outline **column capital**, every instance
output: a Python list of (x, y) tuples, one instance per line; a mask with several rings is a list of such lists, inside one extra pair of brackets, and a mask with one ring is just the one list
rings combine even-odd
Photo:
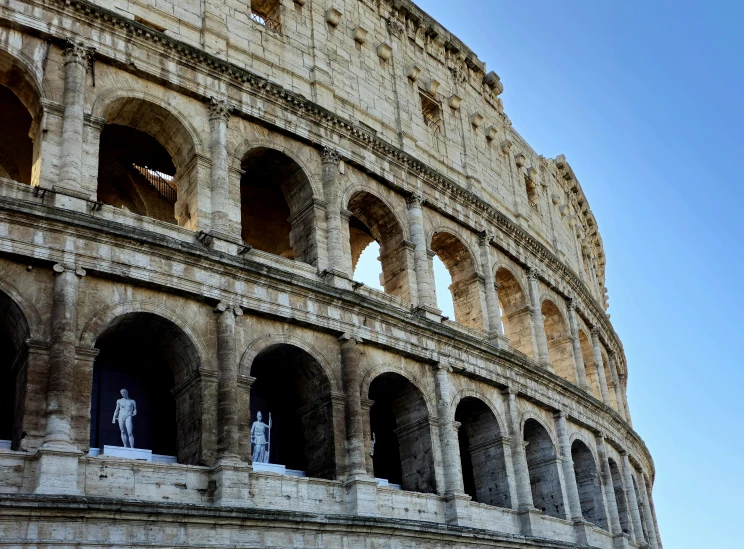
[(568, 416), (566, 412), (562, 410), (555, 410), (553, 413), (553, 417), (556, 419), (567, 419)]
[(598, 338), (601, 332), (600, 328), (599, 327), (595, 325), (590, 327), (590, 331), (592, 338)]
[(576, 304), (574, 299), (570, 297), (565, 299), (568, 311), (575, 311), (576, 307)]
[(324, 146), (320, 153), (321, 160), (323, 164), (338, 164), (341, 159), (339, 152), (335, 149), (328, 146)]
[(493, 239), (493, 232), (487, 229), (483, 229), (478, 232), (479, 244), (482, 245), (489, 245)]
[(88, 47), (81, 41), (77, 41), (69, 36), (65, 41), (65, 45), (63, 51), (65, 65), (75, 63), (79, 64), (86, 69), (91, 65), (95, 51), (95, 49)]
[(237, 317), (243, 316), (243, 309), (239, 306), (234, 306), (222, 301), (217, 304), (213, 310), (214, 313), (221, 314), (227, 312), (231, 312)]
[(413, 192), (408, 196), (406, 198), (406, 204), (408, 209), (416, 208), (416, 207), (420, 208), (424, 202), (424, 197), (422, 193), (418, 192)]
[(214, 97), (210, 97), (208, 107), (210, 120), (221, 119), (227, 122), (230, 117), (231, 108), (225, 99), (218, 99)]
[(337, 338), (342, 344), (348, 342), (352, 342), (358, 344), (362, 343), (363, 341), (361, 337), (351, 332), (344, 332)]
[(527, 276), (529, 280), (538, 280), (539, 278), (540, 272), (538, 268), (534, 266), (529, 266), (527, 270)]
[(60, 263), (56, 263), (52, 268), (55, 275), (61, 274), (65, 272), (74, 272), (77, 276), (82, 277), (86, 276), (87, 272), (81, 267), (76, 267)]

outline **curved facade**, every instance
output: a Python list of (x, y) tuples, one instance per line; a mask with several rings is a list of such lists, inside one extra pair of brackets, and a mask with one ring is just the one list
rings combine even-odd
[[(627, 366), (621, 343), (606, 314), (605, 259), (596, 221), (568, 161), (541, 157), (514, 131), (499, 99), (503, 84), (462, 42), (407, 0), (129, 0), (8, 0), (0, 5), (0, 393), (0, 538), (14, 546), (277, 547), (661, 547), (651, 494), (655, 472), (651, 455), (633, 429), (626, 399)], [(133, 432), (141, 455), (117, 455), (121, 432), (111, 417), (123, 386), (138, 403)], [(372, 242), (379, 246), (381, 292), (353, 280), (358, 258)], [(272, 418), (265, 463), (254, 463), (251, 433), (259, 411)], [(431, 265), (437, 256), (452, 276), (450, 288), (436, 288)], [(442, 317), (436, 293), (451, 292), (456, 318)]]

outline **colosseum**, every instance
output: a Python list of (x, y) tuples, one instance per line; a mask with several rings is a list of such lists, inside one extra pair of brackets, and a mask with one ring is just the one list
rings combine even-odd
[[(502, 109), (502, 81), (467, 46), (409, 0), (2, 0), (0, 8), (0, 539), (2, 547), (287, 548), (345, 549), (662, 548), (651, 494), (655, 471), (650, 452), (632, 426), (626, 395), (628, 370), (623, 347), (608, 318), (603, 243), (583, 190), (566, 157), (545, 158), (523, 141)], [(373, 243), (379, 246), (380, 291), (353, 278), (360, 256)], [(436, 287), (432, 265), (440, 259), (452, 279), (449, 287)], [(436, 293), (451, 292), (455, 318), (442, 315)]]

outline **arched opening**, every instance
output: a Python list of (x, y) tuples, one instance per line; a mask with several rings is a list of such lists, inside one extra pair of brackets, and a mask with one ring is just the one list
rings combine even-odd
[(38, 185), (39, 171), (39, 157), (41, 148), (40, 123), (43, 111), (41, 105), (41, 95), (37, 85), (25, 67), (15, 58), (4, 52), (0, 52), (0, 129), (0, 178), (10, 179), (27, 184)]
[(618, 465), (612, 458), (608, 458), (608, 462), (615, 495), (617, 509), (621, 528), (623, 533), (630, 534), (630, 523), (626, 491)]
[(409, 381), (401, 375), (393, 373), (385, 373), (375, 378), (370, 386), (369, 398), (374, 401), (370, 411), (370, 427), (374, 438), (373, 457), (374, 476), (401, 486), (404, 490), (427, 493), (436, 493), (436, 485), (429, 415), (425, 401), (419, 390)]
[(464, 488), (467, 493), (477, 502), (510, 509), (511, 504), (502, 436), (496, 417), (488, 406), (477, 398), (466, 397), (458, 404), (454, 419), (461, 424), (458, 433)]
[(354, 194), (350, 199), (347, 208), (351, 214), (349, 218), (349, 239), (352, 264), (352, 271), (356, 273), (360, 257), (375, 242), (379, 247), (379, 261), (382, 273), (378, 280), (386, 293), (397, 296), (410, 303), (410, 285), (408, 267), (408, 249), (405, 245), (403, 230), (397, 218), (386, 204), (371, 193), (362, 191)]
[(451, 279), (449, 287), (452, 297), (455, 319), (459, 323), (469, 327), (483, 330), (483, 309), (481, 301), (481, 282), (479, 277), (476, 263), (471, 253), (461, 240), (450, 233), (441, 231), (433, 234), (431, 242), (431, 249), (439, 258), (447, 269)]
[(18, 305), (4, 292), (0, 292), (0, 447), (18, 449), (22, 436), (24, 407), (26, 391), (27, 363), (27, 348), (26, 341), (29, 337), (29, 327), (25, 317)]
[(638, 507), (643, 537), (644, 540), (648, 541), (649, 537), (647, 527), (646, 515), (645, 510), (643, 504), (641, 493), (638, 486), (636, 479), (634, 475), (631, 476), (636, 496), (637, 507)]
[(509, 341), (510, 346), (528, 356), (534, 358), (534, 351), (530, 315), (526, 294), (517, 280), (511, 272), (505, 268), (499, 268), (496, 272), (496, 283), (498, 287), (498, 293), (499, 305), (501, 309), (504, 332)]
[(573, 351), (573, 346), (568, 327), (563, 316), (555, 304), (552, 301), (546, 300), (542, 303), (542, 314), (548, 346), (549, 358), (557, 374), (567, 380), (576, 383), (575, 366)]
[(199, 382), (191, 375), (199, 369), (200, 363), (199, 353), (187, 334), (170, 320), (152, 313), (136, 312), (118, 316), (98, 337), (95, 345), (100, 351), (94, 362), (91, 410), (90, 447), (103, 450), (106, 445), (123, 447), (121, 424), (112, 421), (121, 389), (127, 389), (129, 398), (135, 401), (137, 413), (132, 420), (135, 448), (152, 450), (156, 461), (172, 462), (175, 455), (179, 463), (203, 465), (206, 460), (201, 452), (202, 394)]
[(529, 418), (524, 425), (524, 441), (527, 445), (525, 450), (534, 506), (546, 514), (557, 518), (566, 519), (565, 509), (558, 468), (557, 457), (554, 445), (546, 429), (537, 421)]
[(249, 245), (258, 250), (315, 265), (317, 257), (314, 228), (314, 210), (312, 206), (312, 190), (308, 178), (297, 162), (279, 151), (261, 147), (247, 152), (241, 161), (241, 169), (245, 171), (241, 178), (241, 209), (242, 239)]
[(571, 453), (580, 501), (582, 515), (585, 520), (606, 530), (608, 529), (600, 480), (597, 470), (596, 463), (590, 449), (581, 440), (575, 440), (571, 447)]
[(97, 198), (105, 204), (141, 215), (195, 229), (198, 210), (196, 176), (196, 165), (192, 160), (195, 154), (195, 146), (191, 135), (177, 116), (157, 104), (137, 98), (122, 98), (112, 102), (105, 111), (106, 124), (101, 132), (99, 155)]
[(610, 401), (610, 406), (615, 410), (619, 410), (615, 388), (614, 377), (613, 379), (609, 358), (603, 346), (602, 345), (601, 352), (606, 381), (608, 388), (608, 393)]
[(596, 399), (601, 400), (601, 392), (599, 387), (599, 383), (596, 364), (594, 358), (593, 348), (589, 339), (586, 335), (583, 330), (579, 330), (579, 337), (582, 353), (583, 360), (585, 367), (585, 371), (590, 392)]
[[(265, 432), (266, 444), (265, 454), (255, 452), (256, 448), (252, 447), (251, 452), (272, 464), (284, 466), (289, 474), (302, 475), (333, 480), (337, 477), (335, 451), (333, 402), (331, 398), (331, 384), (322, 367), (314, 357), (304, 350), (289, 344), (277, 344), (262, 350), (254, 359), (249, 373), (255, 378), (250, 390), (251, 425), (258, 420), (258, 413), (262, 415), (261, 421), (268, 426), (271, 420), (271, 428)], [(260, 462), (254, 462), (254, 470), (260, 467)]]

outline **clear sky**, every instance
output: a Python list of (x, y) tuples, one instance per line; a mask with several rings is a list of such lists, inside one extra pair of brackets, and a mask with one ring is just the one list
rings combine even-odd
[[(517, 131), (542, 155), (553, 158), (565, 153), (581, 184), (599, 224), (607, 258), (607, 283), (612, 321), (623, 342), (629, 365), (629, 402), (635, 427), (650, 449), (657, 467), (654, 499), (665, 549), (741, 549), (742, 501), (744, 494), (744, 429), (742, 425), (744, 370), (742, 355), (744, 248), (744, 105), (744, 3), (671, 1), (596, 2), (572, 0), (560, 2), (477, 0), (418, 0), (418, 5), (466, 43), (503, 80), (505, 110)], [(359, 268), (356, 278), (377, 277), (378, 264), (364, 276)]]

